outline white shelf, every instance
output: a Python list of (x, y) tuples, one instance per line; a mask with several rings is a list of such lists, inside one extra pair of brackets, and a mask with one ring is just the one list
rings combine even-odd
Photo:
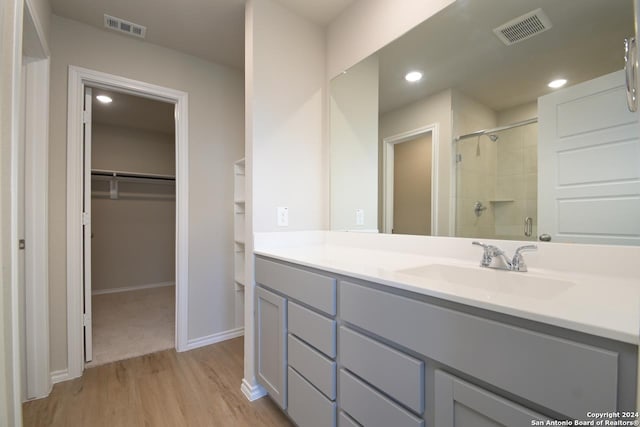
[(245, 181), (245, 159), (243, 158), (233, 163), (234, 175), (234, 200), (233, 204), (234, 208), (234, 280), (233, 284), (235, 292), (236, 327), (244, 327), (244, 300), (245, 278)]
[(245, 160), (244, 158), (235, 162), (234, 163), (234, 174), (237, 176), (244, 176), (245, 174)]

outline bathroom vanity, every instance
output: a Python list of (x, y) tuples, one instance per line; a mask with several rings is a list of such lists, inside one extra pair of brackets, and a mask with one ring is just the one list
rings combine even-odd
[[(589, 279), (534, 271), (522, 273), (482, 269), (476, 264), (454, 259), (327, 245), (258, 250), (255, 264), (256, 290), (256, 355), (258, 382), (298, 426), (453, 426), (534, 425), (533, 420), (589, 420), (595, 414), (636, 410), (638, 343), (637, 325), (628, 324), (638, 312), (633, 303), (618, 305), (621, 316), (616, 320), (598, 305), (598, 298), (581, 299), (580, 294), (590, 293)], [(608, 291), (628, 300), (638, 296), (625, 280), (610, 285)]]

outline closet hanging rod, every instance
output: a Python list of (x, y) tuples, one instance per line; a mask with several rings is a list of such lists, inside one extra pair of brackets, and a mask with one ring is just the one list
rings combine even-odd
[(97, 169), (92, 169), (91, 174), (92, 176), (109, 178), (140, 179), (156, 180), (160, 181), (171, 182), (175, 182), (175, 176), (173, 175), (150, 174), (144, 173), (129, 172), (121, 171), (105, 170)]
[(538, 117), (530, 119), (495, 128), (481, 130), (459, 136), (455, 137), (453, 141), (457, 142), (463, 139), (471, 137), (484, 135), (506, 130), (538, 122)]

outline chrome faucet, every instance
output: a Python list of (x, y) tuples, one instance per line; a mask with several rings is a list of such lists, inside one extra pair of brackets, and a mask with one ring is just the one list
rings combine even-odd
[[(512, 259), (509, 259), (506, 255), (504, 251), (496, 246), (475, 241), (471, 244), (482, 247), (484, 250), (481, 262), (481, 267), (492, 268), (510, 271), (523, 272), (527, 272), (527, 267), (521, 252), (538, 250), (536, 245), (527, 245), (518, 247)], [(500, 264), (493, 264), (494, 258), (499, 258), (503, 262)]]

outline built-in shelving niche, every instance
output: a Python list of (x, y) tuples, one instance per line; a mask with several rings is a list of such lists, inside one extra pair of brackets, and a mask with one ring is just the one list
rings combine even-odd
[(234, 283), (235, 299), (236, 327), (244, 327), (244, 302), (245, 280), (245, 158), (235, 161), (233, 166), (234, 174), (234, 201), (233, 205), (234, 215)]

